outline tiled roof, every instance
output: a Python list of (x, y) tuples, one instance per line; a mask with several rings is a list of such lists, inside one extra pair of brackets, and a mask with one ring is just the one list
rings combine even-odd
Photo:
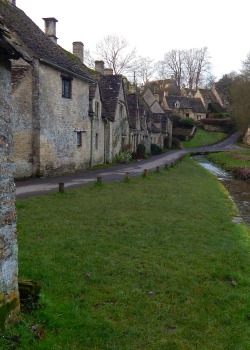
[(118, 101), (119, 93), (123, 83), (121, 75), (105, 75), (100, 77), (99, 81), (102, 97), (105, 114), (103, 117), (107, 117), (109, 120), (114, 121), (115, 119), (115, 115)]
[(90, 84), (89, 87), (89, 98), (90, 100), (94, 99), (97, 87), (97, 83), (92, 83), (94, 84)]
[(64, 50), (58, 45), (52, 42), (49, 38), (22, 10), (5, 0), (0, 0), (0, 16), (2, 16), (7, 27), (13, 32), (20, 43), (30, 55), (53, 65), (64, 69), (76, 74), (82, 78), (88, 80), (91, 78), (85, 65), (81, 64), (78, 58), (72, 54)]
[(207, 102), (218, 103), (217, 99), (212, 90), (208, 89), (199, 89), (199, 91), (204, 99), (206, 103)]
[(190, 109), (194, 112), (199, 113), (206, 113), (205, 109), (202, 103), (201, 99), (197, 98), (193, 98), (180, 96), (166, 96), (167, 103), (170, 109), (172, 109), (176, 108), (174, 104), (178, 101), (180, 104), (180, 109)]
[(132, 129), (136, 129), (136, 121), (138, 113), (138, 97), (136, 93), (132, 93), (127, 95), (127, 101), (128, 109), (129, 115), (128, 113), (129, 124)]
[(18, 44), (17, 43), (13, 33), (6, 26), (6, 24), (4, 18), (3, 18), (0, 13), (0, 55), (3, 51), (8, 54), (9, 58), (15, 59), (19, 59), (20, 57), (27, 61), (28, 63), (32, 63), (32, 58), (28, 55), (26, 51), (24, 51), (22, 47)]

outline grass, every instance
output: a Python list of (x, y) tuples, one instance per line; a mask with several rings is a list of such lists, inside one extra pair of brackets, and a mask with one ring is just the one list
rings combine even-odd
[(204, 146), (216, 143), (222, 140), (228, 136), (227, 134), (220, 132), (209, 132), (202, 129), (197, 129), (193, 137), (193, 138), (188, 141), (182, 141), (181, 144), (183, 148), (193, 148), (197, 147)]
[(214, 153), (207, 154), (207, 158), (215, 163), (219, 164), (222, 167), (227, 170), (231, 170), (236, 167), (242, 167), (246, 166), (249, 167), (250, 165), (250, 150), (244, 149), (240, 150)]
[(196, 349), (203, 350), (250, 349), (250, 300), (249, 296), (250, 280), (250, 250), (249, 231), (245, 226), (232, 223), (231, 216), (235, 215), (233, 205), (224, 190), (214, 177), (190, 159), (186, 159), (173, 168), (113, 184), (101, 184), (21, 201), (17, 201), (18, 215), (19, 259), (20, 276), (38, 281), (42, 283), (41, 307), (30, 314), (23, 314), (19, 325), (0, 338), (0, 349), (47, 349), (52, 350), (107, 349), (130, 350), (153, 349), (187, 350)]

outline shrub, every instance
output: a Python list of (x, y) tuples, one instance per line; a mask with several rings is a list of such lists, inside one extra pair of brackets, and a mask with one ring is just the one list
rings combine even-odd
[(142, 159), (146, 158), (146, 146), (143, 144), (138, 144), (136, 150), (136, 152), (132, 152), (132, 158), (137, 160), (138, 159)]
[(180, 121), (181, 126), (189, 127), (193, 127), (195, 125), (195, 121), (191, 118), (182, 118)]
[(169, 136), (166, 136), (164, 139), (164, 148), (169, 148), (172, 146), (170, 145), (169, 147)]
[(181, 143), (179, 139), (175, 137), (173, 137), (172, 140), (172, 147), (175, 148), (181, 148)]
[(126, 150), (122, 150), (120, 151), (115, 155), (114, 160), (115, 162), (123, 164), (121, 163), (127, 163), (131, 161), (132, 159), (132, 153), (130, 151)]
[(202, 119), (201, 122), (203, 124), (209, 125), (222, 126), (228, 126), (232, 125), (232, 123), (231, 119), (221, 119), (205, 118), (207, 119)]
[(160, 147), (156, 144), (151, 144), (151, 154), (154, 155), (161, 154), (163, 151), (161, 147)]
[(137, 145), (137, 150), (136, 150), (138, 154), (140, 154), (144, 155), (146, 151), (146, 146), (143, 144), (141, 143)]
[(232, 169), (232, 173), (234, 177), (238, 178), (245, 181), (249, 181), (250, 179), (250, 167), (245, 166), (243, 167), (236, 167)]

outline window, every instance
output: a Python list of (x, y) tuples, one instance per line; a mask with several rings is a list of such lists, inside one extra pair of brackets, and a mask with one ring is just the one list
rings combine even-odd
[(119, 110), (119, 115), (122, 120), (123, 117), (123, 107), (121, 104)]
[(82, 132), (81, 131), (77, 131), (76, 133), (77, 137), (77, 147), (81, 147), (82, 145)]
[(95, 114), (98, 118), (99, 116), (99, 102), (95, 102)]
[(174, 104), (175, 108), (180, 108), (180, 102), (178, 101), (177, 100)]
[(68, 77), (62, 77), (62, 97), (71, 99), (72, 87), (72, 78)]
[(95, 142), (95, 147), (97, 151), (98, 149), (98, 133), (96, 133)]

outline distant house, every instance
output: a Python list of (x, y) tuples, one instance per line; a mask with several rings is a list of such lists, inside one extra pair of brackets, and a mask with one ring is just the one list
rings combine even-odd
[[(20, 58), (12, 67), (12, 81), (13, 85), (12, 94), (15, 111), (13, 118), (14, 146), (14, 153), (16, 170), (15, 174), (17, 178), (33, 176), (47, 176), (84, 169), (90, 165), (91, 151), (92, 147), (91, 142), (95, 142), (93, 135), (99, 134), (99, 128), (97, 132), (91, 129), (91, 119), (89, 115), (89, 85), (93, 82), (88, 69), (83, 63), (83, 44), (75, 41), (73, 51), (74, 55), (61, 48), (57, 43), (55, 18), (45, 18), (45, 33), (21, 10), (9, 2), (1, 0), (0, 5), (0, 14), (8, 26), (16, 35), (17, 39), (34, 60), (33, 66), (29, 67), (25, 61)], [(93, 157), (99, 158), (93, 151)]]
[(115, 75), (110, 74), (106, 75), (101, 75), (98, 80), (98, 85), (99, 83), (102, 99), (102, 117), (105, 124), (105, 138), (104, 142), (105, 154), (105, 158), (107, 162), (111, 162), (114, 158), (115, 155), (129, 143), (129, 134), (128, 111), (127, 103), (126, 98), (124, 81), (122, 75)]
[(196, 92), (194, 96), (195, 98), (199, 98), (201, 100), (204, 107), (206, 111), (206, 113), (217, 112), (223, 112), (224, 110), (223, 102), (222, 101), (216, 89), (205, 89), (199, 88)]
[(166, 103), (166, 108), (171, 110), (173, 114), (178, 116), (182, 118), (191, 118), (196, 121), (206, 118), (206, 110), (200, 98), (196, 98), (179, 96), (167, 96), (165, 97)]
[(163, 147), (166, 139), (169, 147), (171, 147), (172, 141), (172, 113), (169, 108), (163, 109), (159, 102), (155, 97), (151, 90), (152, 89), (147, 88), (143, 93), (143, 97), (145, 105), (147, 112), (147, 124), (151, 140), (151, 143), (157, 144), (158, 146)]
[[(12, 111), (11, 90), (11, 61), (22, 58), (28, 64), (32, 63), (32, 59), (17, 42), (14, 34), (6, 26), (3, 18), (0, 16), (0, 167), (1, 171), (0, 182), (0, 196), (1, 200), (0, 211), (0, 296), (0, 331), (13, 321), (17, 319), (19, 308), (18, 274), (17, 239), (16, 227), (15, 188), (13, 177), (14, 170), (13, 159)], [(12, 2), (8, 6), (13, 7)]]

